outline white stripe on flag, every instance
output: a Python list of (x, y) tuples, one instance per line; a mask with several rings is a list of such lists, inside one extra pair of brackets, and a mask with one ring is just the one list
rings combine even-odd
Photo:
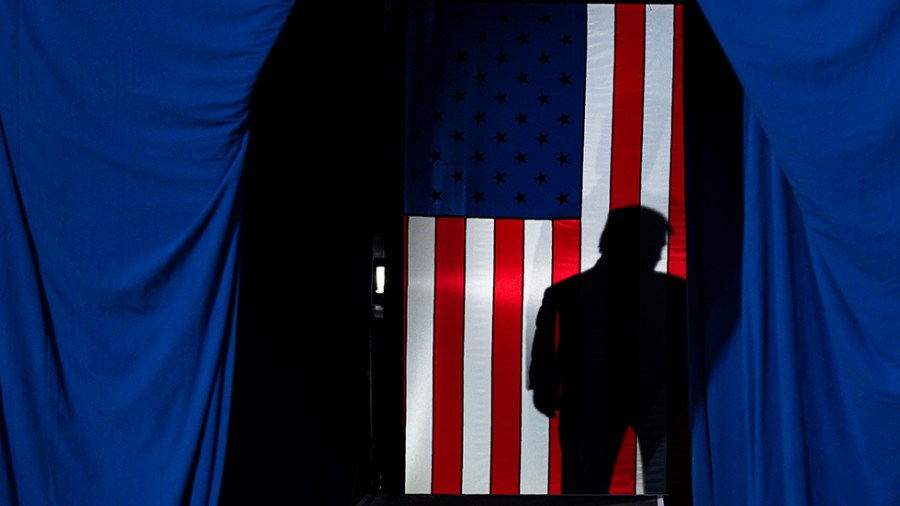
[[(672, 93), (674, 34), (674, 5), (653, 5), (646, 8), (645, 72), (644, 111), (641, 180), (641, 204), (654, 209), (669, 217), (669, 191), (671, 159), (672, 111)], [(661, 272), (666, 272), (667, 262), (667, 249), (664, 249), (657, 269)]]
[[(655, 5), (646, 7), (644, 102), (641, 180), (641, 203), (660, 212), (668, 218), (671, 151), (672, 86), (673, 66), (674, 6)], [(637, 440), (636, 459), (635, 493), (641, 495), (645, 493), (644, 472), (639, 440)], [(661, 272), (667, 272), (667, 248), (663, 248), (657, 270)]]
[(544, 494), (548, 492), (549, 438), (549, 422), (546, 416), (537, 411), (532, 401), (532, 392), (527, 390), (528, 368), (530, 364), (531, 350), (537, 316), (544, 290), (550, 285), (552, 269), (552, 221), (526, 221), (524, 232), (524, 265), (523, 282), (524, 286), (522, 379), (522, 392), (520, 494)]
[(615, 50), (615, 5), (588, 5), (587, 18), (587, 40), (583, 166), (581, 229), (581, 271), (594, 265), (599, 257), (598, 242), (609, 211), (612, 137), (614, 60)]
[(494, 250), (494, 221), (489, 219), (468, 219), (466, 225), (465, 311), (463, 365), (463, 425), (462, 430), (463, 442), (462, 494), (486, 494), (490, 492), (491, 460), (492, 359)]
[(434, 309), (433, 302), (435, 267), (435, 221), (431, 218), (410, 217), (408, 228), (407, 273), (406, 376), (406, 446), (405, 487), (407, 493), (430, 493), (432, 472), (433, 374), (433, 331)]

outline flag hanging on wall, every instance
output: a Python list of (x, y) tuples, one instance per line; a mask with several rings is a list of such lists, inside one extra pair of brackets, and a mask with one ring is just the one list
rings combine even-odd
[[(416, 3), (410, 6), (407, 37), (404, 276), (405, 392), (405, 488), (407, 493), (494, 494), (550, 494), (560, 492), (559, 448), (555, 422), (535, 410), (526, 382), (536, 315), (544, 290), (552, 283), (592, 266), (598, 258), (598, 241), (610, 209), (640, 204), (666, 214), (674, 230), (657, 270), (685, 277), (681, 67), (681, 5)], [(610, 493), (643, 494), (641, 465), (632, 432), (623, 443)]]

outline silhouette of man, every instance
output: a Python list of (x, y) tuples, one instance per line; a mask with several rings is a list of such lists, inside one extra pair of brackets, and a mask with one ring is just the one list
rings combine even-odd
[[(671, 228), (663, 215), (648, 208), (637, 206), (611, 210), (599, 244), (601, 257), (592, 268), (547, 287), (537, 318), (528, 383), (537, 409), (552, 419), (558, 409), (562, 461), (562, 494), (608, 494), (618, 452), (626, 430), (630, 425), (638, 436), (644, 472), (645, 494), (666, 494), (666, 436), (686, 400), (686, 286), (683, 279), (654, 271)], [(688, 466), (687, 461), (675, 464)]]

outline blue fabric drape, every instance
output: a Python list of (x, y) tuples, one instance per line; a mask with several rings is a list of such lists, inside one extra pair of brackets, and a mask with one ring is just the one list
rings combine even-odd
[(720, 2), (701, 0), (701, 7), (745, 91), (744, 148), (744, 227), (740, 314), (737, 327), (718, 336), (715, 356), (706, 356), (700, 405), (692, 421), (695, 503), (701, 505), (900, 505), (900, 246), (900, 95), (893, 91), (900, 76), (900, 5), (885, 0), (861, 5), (838, 1)]
[(241, 174), (248, 135), (247, 120), (254, 81), (292, 6), (290, 0), (143, 2), (10, 0), (0, 3), (0, 359), (0, 505), (133, 505), (216, 504), (222, 477), (235, 343)]

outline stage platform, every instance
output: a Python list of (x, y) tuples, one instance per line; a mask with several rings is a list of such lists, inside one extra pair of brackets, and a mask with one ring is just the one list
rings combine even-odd
[(473, 495), (469, 494), (455, 495), (433, 494), (381, 495), (375, 494), (364, 497), (356, 506), (619, 506), (666, 506), (665, 496), (606, 495)]

